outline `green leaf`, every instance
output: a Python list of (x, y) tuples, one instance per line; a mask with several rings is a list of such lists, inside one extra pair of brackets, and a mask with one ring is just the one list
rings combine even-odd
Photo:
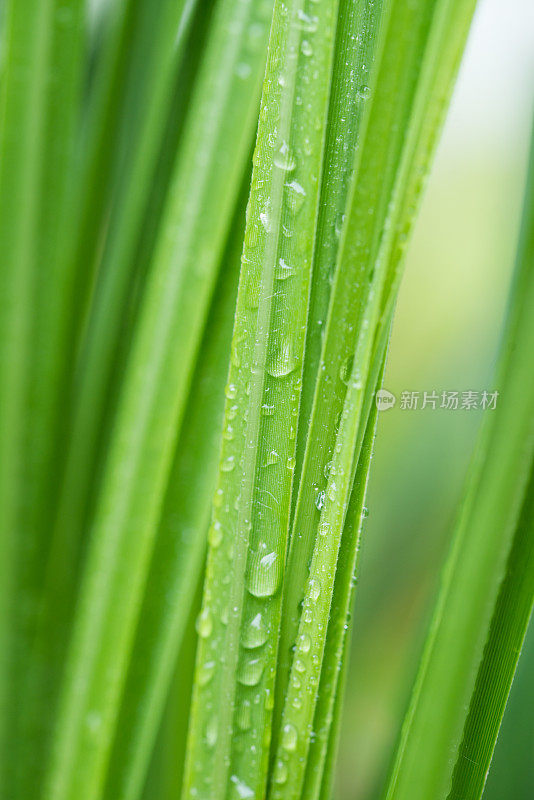
[[(183, 47), (175, 40), (179, 20), (185, 25), (182, 4), (174, 4), (175, 10), (160, 8), (157, 18), (167, 24), (163, 35), (133, 4), (115, 3), (109, 13), (108, 35), (98, 77), (99, 90), (84, 121), (90, 132), (80, 155), (80, 104), (75, 104), (75, 136), (58, 102), (64, 94), (68, 100), (73, 79), (71, 23), (51, 49), (53, 58), (65, 61), (61, 71), (52, 63), (52, 74), (61, 78), (50, 83), (58, 96), (51, 104), (50, 135), (55, 147), (47, 147), (47, 170), (56, 196), (61, 194), (57, 185), (61, 157), (68, 168), (69, 192), (60, 214), (50, 199), (45, 205), (46, 219), (61, 228), (61, 237), (38, 273), (42, 276), (35, 289), (43, 319), (35, 332), (37, 373), (33, 385), (29, 451), (36, 464), (30, 485), (42, 489), (32, 505), (33, 517), (28, 521), (35, 564), (27, 583), (36, 597), (37, 632), (30, 630), (26, 647), (31, 653), (24, 690), (25, 701), (20, 715), (23, 739), (30, 748), (26, 759), (34, 768), (21, 767), (21, 779), (35, 782), (45, 766), (45, 752), (51, 729), (51, 715), (55, 709), (85, 547), (88, 499), (94, 497), (96, 462), (110, 424), (110, 383), (119, 372), (115, 360), (119, 336), (125, 339), (123, 306), (134, 284), (137, 234), (142, 215), (136, 205), (144, 205), (164, 128), (166, 95), (172, 87), (175, 65)], [(94, 289), (95, 297), (81, 355), (77, 353), (90, 289)], [(101, 284), (111, 285), (115, 287), (111, 303)], [(97, 287), (92, 286), (96, 261), (99, 265)], [(110, 255), (110, 241), (123, 244)], [(62, 20), (66, 9), (58, 9), (58, 19)], [(85, 52), (78, 43), (80, 62)], [(131, 201), (126, 208), (124, 193)], [(75, 141), (66, 143), (67, 133)], [(140, 61), (145, 69), (140, 78)], [(78, 15), (85, 10), (80, 2)]]
[[(531, 440), (531, 458), (530, 477), (524, 489), (524, 500), (507, 563), (495, 606), (481, 664), (479, 668), (452, 780), (449, 800), (464, 798), (480, 798), (484, 788), (500, 726), (531, 615), (534, 597), (534, 467), (532, 455), (534, 448)], [(525, 206), (522, 235), (518, 257), (519, 273), (514, 296), (529, 297), (528, 282), (532, 287), (532, 264), (534, 260), (534, 134)], [(529, 344), (524, 351), (528, 361)], [(525, 346), (515, 333), (515, 340)], [(516, 301), (521, 305), (525, 300)]]
[[(332, 654), (325, 651), (334, 586), (347, 578), (339, 558), (346, 513), (372, 401), (384, 355), (405, 244), (436, 137), (451, 90), (473, 3), (393, 3), (389, 14), (376, 71), (370, 77), (369, 106), (356, 156), (354, 176), (346, 207), (346, 217), (339, 248), (299, 490), (288, 559), (278, 677), (277, 707), (281, 709), (270, 798), (300, 798), (310, 743), (310, 735), (318, 697), (332, 709), (335, 698), (326, 699), (319, 689), (325, 657), (328, 664)], [(322, 769), (323, 752), (309, 769)], [(342, 656), (342, 646), (336, 644), (337, 660)], [(332, 710), (322, 716), (330, 725)], [(351, 544), (354, 555), (358, 540), (353, 536)], [(328, 691), (335, 692), (335, 682), (330, 682)], [(322, 733), (325, 745), (329, 730)]]
[(531, 375), (530, 354), (534, 345), (534, 329), (530, 309), (534, 300), (532, 194), (532, 172), (531, 168), (523, 231), (508, 321), (496, 383), (499, 399), (495, 411), (487, 411), (472, 465), (465, 499), (462, 505), (416, 684), (404, 726), (387, 794), (388, 800), (458, 797), (480, 798), (507, 696), (530, 613), (533, 592), (532, 517), (528, 492), (534, 453), (534, 386)]
[(263, 795), (266, 783), (280, 608), (280, 590), (287, 544), (292, 478), (295, 465), (295, 444), (315, 223), (317, 214), (337, 5), (330, 0), (309, 8), (298, 0), (275, 5), (256, 148), (235, 323), (218, 486), (216, 490), (203, 610), (199, 620), (200, 641), (192, 712), (184, 797), (208, 796), (214, 800), (232, 795), (247, 797)]
[[(227, 375), (241, 251), (244, 230), (245, 202), (239, 202), (229, 244), (221, 262), (221, 272), (206, 326), (197, 366), (169, 480), (132, 652), (111, 754), (104, 797), (133, 800), (139, 796), (163, 708), (176, 667), (176, 656), (182, 644), (190, 603), (204, 566), (210, 503), (215, 484), (224, 400), (224, 387)], [(245, 182), (247, 198), (251, 178), (248, 174)]]
[(65, 272), (58, 256), (66, 232), (62, 223), (70, 199), (75, 141), (79, 123), (83, 46), (83, 4), (77, 0), (38, 2), (6, 2), (2, 8), (2, 90), (0, 122), (0, 248), (2, 252), (0, 326), (0, 506), (0, 544), (3, 594), (0, 615), (1, 636), (12, 636), (2, 642), (2, 674), (0, 688), (3, 721), (10, 727), (9, 742), (2, 741), (3, 767), (11, 775), (4, 794), (15, 798), (35, 756), (25, 735), (22, 693), (34, 629), (43, 558), (47, 550), (55, 484), (53, 468), (57, 461), (59, 417), (57, 405), (62, 393), (58, 378), (63, 368), (63, 355), (57, 347), (64, 311), (63, 298)]
[(184, 129), (153, 260), (142, 297), (117, 406), (117, 410), (98, 496), (58, 713), (45, 797), (56, 800), (96, 798), (101, 790), (113, 732), (164, 492), (172, 463), (173, 451), (192, 377), (193, 367), (221, 256), (246, 163), (256, 110), (257, 92), (264, 56), (262, 41), (267, 28), (270, 3), (221, 1), (217, 6)]
[[(326, 642), (313, 724), (314, 736), (311, 740), (302, 795), (308, 798), (330, 797), (332, 792), (333, 774), (340, 724), (346, 672), (348, 664), (351, 623), (351, 610), (353, 606), (358, 570), (359, 545), (365, 510), (364, 505), (378, 415), (376, 402), (370, 413), (349, 503), (338, 558), (338, 563), (329, 616)], [(379, 388), (382, 384), (383, 368), (378, 383)]]

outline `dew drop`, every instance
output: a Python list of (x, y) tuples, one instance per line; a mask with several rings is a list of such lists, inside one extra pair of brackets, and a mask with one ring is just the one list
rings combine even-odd
[(257, 613), (253, 618), (245, 627), (243, 632), (242, 643), (243, 647), (247, 649), (253, 649), (261, 646), (268, 640), (268, 632), (266, 627), (265, 627), (261, 613)]
[(281, 743), (283, 748), (288, 751), (293, 751), (296, 749), (298, 738), (297, 730), (292, 724), (288, 723), (283, 728)]
[(342, 213), (336, 217), (335, 224), (335, 233), (338, 238), (340, 237), (345, 219), (345, 215), (346, 214)]
[(272, 710), (274, 706), (274, 695), (272, 691), (268, 689), (266, 689), (265, 708), (267, 710)]
[(305, 672), (305, 665), (300, 659), (296, 659), (295, 664), (295, 668), (297, 672), (301, 673)]
[(233, 383), (232, 385), (231, 383), (226, 386), (225, 390), (225, 394), (228, 399), (233, 399), (236, 397), (237, 391), (237, 387)]
[(308, 584), (308, 592), (310, 597), (313, 602), (317, 601), (320, 595), (321, 591), (321, 587), (319, 582), (316, 578), (311, 578)]
[(288, 190), (286, 197), (289, 210), (294, 214), (295, 214), (299, 211), (303, 204), (306, 196), (306, 192), (302, 185), (297, 180), (293, 180), (284, 184)]
[(358, 90), (357, 95), (358, 99), (363, 100), (365, 100), (369, 98), (371, 94), (371, 90), (369, 86), (366, 85), (362, 85)]
[(290, 374), (295, 369), (296, 365), (292, 350), (291, 340), (287, 339), (282, 344), (270, 359), (267, 368), (268, 373), (273, 377), (284, 377)]
[(266, 232), (270, 232), (271, 228), (271, 208), (270, 199), (268, 198), (264, 206), (263, 210), (260, 214), (260, 221), (262, 225)]
[(273, 415), (275, 410), (275, 406), (273, 405), (267, 404), (263, 404), (262, 407), (262, 413), (266, 416), (271, 416)]
[(282, 760), (278, 759), (275, 765), (273, 778), (274, 778), (275, 783), (281, 785), (287, 782), (288, 772), (286, 764)]
[(312, 622), (313, 616), (311, 609), (308, 608), (304, 610), (303, 614), (303, 618), (304, 622), (308, 624)]
[(215, 746), (217, 739), (218, 734), (217, 721), (216, 717), (212, 717), (207, 724), (205, 736), (207, 745), (211, 748)]
[(318, 25), (318, 20), (317, 16), (312, 16), (307, 14), (300, 8), (297, 13), (299, 24), (300, 29), (309, 32), (316, 32)]
[(263, 463), (263, 466), (270, 466), (275, 464), (278, 463), (279, 459), (279, 455), (278, 454), (275, 450), (271, 450), (266, 456), (266, 457)]
[(296, 162), (286, 141), (283, 141), (274, 156), (274, 162), (276, 166), (285, 171), (290, 171), (296, 168)]
[(259, 552), (252, 553), (250, 557), (250, 571), (248, 581), (248, 589), (251, 594), (257, 597), (268, 597), (274, 594), (278, 588), (281, 576), (281, 563), (277, 553), (275, 551), (261, 555), (261, 548)]
[(232, 775), (230, 779), (234, 785), (236, 793), (236, 797), (240, 800), (247, 800), (255, 797), (254, 791), (243, 781), (236, 775)]
[(291, 266), (287, 264), (283, 258), (280, 258), (277, 265), (275, 269), (275, 278), (278, 280), (285, 280), (290, 277), (295, 276), (296, 272)]
[(320, 511), (324, 506), (325, 498), (325, 493), (324, 491), (320, 491), (316, 493), (315, 500), (315, 504), (316, 508)]
[(325, 464), (324, 471), (324, 478), (328, 478), (332, 471), (333, 463), (334, 462), (330, 461)]
[(196, 625), (196, 629), (198, 634), (201, 638), (205, 638), (209, 637), (213, 629), (213, 625), (211, 615), (209, 609), (205, 607), (200, 613), (197, 618)]
[(292, 456), (287, 458), (286, 464), (287, 468), (292, 471), (295, 469), (296, 463), (296, 458)]
[(226, 472), (230, 472), (234, 470), (235, 466), (235, 461), (234, 456), (227, 456), (221, 463), (221, 471)]
[(217, 548), (221, 543), (223, 536), (223, 531), (221, 523), (217, 520), (212, 523), (209, 529), (208, 534), (208, 539), (209, 543), (213, 548)]
[(283, 234), (286, 238), (290, 238), (292, 237), (294, 233), (293, 229), (288, 227), (284, 225), (282, 225), (282, 230)]
[(313, 53), (313, 49), (309, 41), (305, 39), (302, 42), (301, 46), (301, 50), (304, 56), (311, 56)]
[(310, 652), (311, 644), (311, 640), (309, 635), (304, 633), (298, 637), (298, 648), (301, 652), (306, 653)]
[(198, 672), (197, 679), (200, 686), (204, 686), (209, 683), (213, 676), (215, 671), (215, 661), (208, 661), (200, 665)]
[(264, 669), (264, 664), (262, 659), (256, 657), (241, 661), (238, 673), (238, 681), (242, 684), (248, 686), (256, 686), (260, 680)]

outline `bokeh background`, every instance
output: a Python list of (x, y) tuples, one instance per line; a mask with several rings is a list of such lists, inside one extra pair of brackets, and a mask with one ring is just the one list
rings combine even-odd
[[(405, 278), (398, 305), (384, 386), (399, 398), (395, 407), (381, 414), (368, 496), (369, 517), (365, 521), (353, 636), (352, 659), (345, 707), (336, 800), (379, 800), (410, 691), (464, 479), (481, 418), (481, 412), (461, 410), (400, 410), (401, 391), (481, 391), (492, 388), (492, 379), (518, 233), (534, 99), (534, 3), (530, 0), (480, 0), (451, 108), (424, 199), (407, 262)], [(485, 800), (532, 800), (534, 796), (534, 630), (531, 624), (485, 793)]]

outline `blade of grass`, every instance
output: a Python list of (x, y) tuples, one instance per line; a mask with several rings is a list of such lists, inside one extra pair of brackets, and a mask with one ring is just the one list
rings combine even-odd
[[(299, 483), (305, 450), (331, 290), (333, 274), (346, 208), (347, 197), (353, 174), (355, 154), (363, 139), (365, 112), (367, 108), (374, 63), (380, 40), (380, 26), (384, 24), (386, 4), (382, 2), (369, 3), (361, 1), (340, 4), (336, 38), (336, 49), (328, 120), (324, 170), (314, 255), (313, 278), (311, 289), (306, 339), (306, 355), (304, 363), (302, 396), (299, 417), (295, 486)], [(298, 496), (295, 491), (293, 498), (293, 506)]]
[(200, 795), (211, 798), (263, 796), (266, 780), (280, 606), (280, 587), (287, 543), (292, 477), (295, 464), (295, 441), (315, 223), (317, 211), (337, 7), (335, 1), (315, 5), (297, 1), (275, 4), (248, 212), (229, 379), (218, 486), (216, 490), (203, 610), (199, 619), (200, 640), (183, 798)]
[[(325, 655), (322, 666), (313, 726), (314, 736), (311, 741), (302, 794), (306, 798), (331, 797), (335, 760), (341, 719), (343, 690), (346, 673), (352, 627), (351, 622), (351, 609), (354, 603), (355, 588), (359, 569), (359, 546), (364, 516), (364, 505), (378, 417), (376, 402), (370, 412), (350, 499), (341, 542), (325, 646)], [(384, 358), (378, 385), (381, 386), (385, 364)]]
[(143, 795), (143, 800), (175, 800), (179, 798), (182, 784), (187, 738), (187, 721), (189, 717), (197, 643), (196, 622), (201, 607), (203, 575), (201, 574), (195, 598), (191, 606), (190, 618), (187, 623), (188, 628), (183, 638), (175, 670), (159, 737), (154, 752), (149, 774)]
[[(297, 734), (311, 729), (323, 654), (339, 545), (351, 483), (367, 420), (370, 393), (374, 392), (391, 317), (391, 274), (396, 275), (396, 227), (412, 218), (415, 210), (408, 202), (422, 190), (421, 173), (410, 170), (422, 157), (425, 170), (452, 85), (472, 11), (473, 3), (438, 3), (406, 6), (400, 3), (393, 6), (369, 120), (347, 217), (348, 223), (342, 238), (310, 428), (310, 434), (296, 509), (287, 573), (291, 576), (285, 596), (286, 614), (280, 645), (286, 655), (296, 645), (289, 681), (285, 668), (278, 685), (278, 700), (283, 709), (271, 795), (275, 798), (300, 797), (304, 769), (309, 747), (309, 736)], [(311, 516), (309, 510), (315, 504), (321, 516)], [(306, 591), (307, 566), (312, 558)], [(375, 211), (369, 222), (369, 207)], [(354, 319), (352, 330), (346, 322)]]
[(22, 752), (4, 762), (12, 776), (5, 796), (15, 797), (18, 791), (17, 781), (31, 761), (20, 727), (22, 679), (27, 665), (27, 646), (32, 637), (36, 609), (35, 582), (47, 544), (47, 527), (52, 507), (54, 450), (58, 424), (55, 402), (59, 392), (55, 381), (61, 363), (55, 348), (58, 331), (56, 293), (61, 290), (65, 275), (56, 267), (56, 256), (63, 233), (62, 219), (67, 203), (79, 110), (79, 97), (83, 48), (82, 3), (74, 0), (68, 4), (53, 0), (46, 2), (9, 2), (2, 7), (2, 101), (0, 139), (0, 246), (2, 251), (0, 329), (0, 362), (2, 371), (0, 397), (0, 504), (2, 508), (0, 539), (7, 550), (2, 555), (2, 568), (7, 570), (5, 585), (19, 598), (1, 612), (10, 615), (16, 634), (1, 650), (12, 659), (9, 695), (4, 719), (11, 727), (9, 743), (2, 747), (2, 759), (16, 747)]
[[(482, 795), (511, 686), (531, 615), (534, 598), (534, 474), (532, 462), (529, 482), (525, 489), (523, 507), (513, 539), (504, 577), (501, 584), (474, 689), (455, 766), (448, 800), (478, 800)], [(529, 296), (528, 283), (532, 286), (534, 255), (534, 136), (533, 132), (529, 177), (527, 181), (523, 227), (518, 256), (519, 269), (523, 270), (514, 291), (521, 296)], [(531, 454), (534, 449), (531, 443)]]
[[(88, 161), (92, 179), (87, 179), (84, 200), (87, 205), (79, 225), (74, 261), (78, 263), (78, 271), (91, 272), (91, 263), (96, 262), (98, 271), (94, 295), (76, 369), (74, 385), (73, 412), (68, 431), (67, 452), (54, 532), (54, 550), (66, 565), (71, 587), (77, 582), (76, 551), (80, 544), (99, 448), (102, 442), (111, 389), (117, 370), (117, 349), (124, 336), (124, 318), (140, 268), (147, 264), (136, 259), (136, 248), (145, 210), (147, 193), (157, 162), (175, 75), (186, 41), (186, 35), (193, 7), (191, 0), (159, 0), (160, 8), (150, 10), (149, 16), (158, 20), (156, 28), (145, 20), (148, 8), (145, 4), (136, 4), (126, 9), (123, 33), (114, 72), (108, 83), (107, 114), (95, 137), (95, 156)], [(101, 179), (103, 170), (107, 176), (109, 200), (106, 207), (105, 192)], [(56, 583), (58, 571), (54, 563), (50, 568)], [(71, 558), (64, 558), (68, 551), (73, 551)]]
[(448, 796), (449, 800), (478, 800), (482, 795), (511, 686), (531, 615), (534, 596), (534, 480), (532, 474), (525, 492), (525, 501), (497, 602), (471, 702), (453, 775), (451, 789)]
[[(198, 359), (198, 364), (182, 426), (154, 550), (127, 678), (123, 694), (106, 783), (105, 797), (133, 800), (139, 796), (164, 704), (175, 668), (177, 653), (181, 646), (190, 600), (204, 564), (210, 504), (215, 484), (228, 362), (244, 228), (245, 200), (239, 206), (229, 243), (221, 265), (221, 270)], [(245, 183), (247, 197), (250, 183), (249, 175)]]
[[(95, 336), (74, 370), (76, 336), (73, 328), (80, 324), (79, 294), (86, 296), (77, 281), (81, 273), (89, 274), (102, 241), (102, 216), (109, 216), (112, 193), (117, 201), (119, 177), (129, 173), (131, 196), (139, 196), (139, 187), (156, 158), (160, 123), (154, 121), (158, 114), (165, 120), (165, 90), (171, 82), (174, 58), (179, 58), (182, 40), (174, 41), (179, 20), (188, 21), (182, 4), (175, 4), (176, 19), (162, 6), (158, 10), (167, 26), (164, 37), (174, 36), (165, 48), (139, 10), (123, 2), (114, 5), (106, 51), (100, 68), (101, 94), (88, 123), (94, 125), (88, 158), (81, 171), (69, 170), (80, 181), (68, 198), (73, 208), (61, 215), (50, 202), (47, 213), (67, 230), (51, 260), (53, 270), (44, 270), (39, 296), (48, 299), (48, 328), (35, 338), (46, 343), (35, 357), (43, 379), (36, 383), (35, 393), (56, 425), (42, 423), (41, 430), (55, 433), (48, 445), (55, 458), (47, 469), (42, 457), (36, 466), (36, 474), (47, 476), (44, 485), (54, 520), (53, 530), (43, 529), (44, 546), (34, 547), (36, 567), (28, 583), (39, 601), (45, 595), (45, 606), (39, 608), (40, 614), (25, 689), (25, 702), (20, 713), (24, 741), (34, 741), (34, 751), (28, 757), (31, 768), (21, 763), (21, 773), (36, 792), (46, 763), (45, 752), (74, 608), (73, 597), (79, 578), (81, 558), (86, 540), (84, 526), (97, 453), (108, 427), (103, 407), (109, 395), (109, 379), (120, 330), (125, 340), (120, 292), (114, 294), (112, 307), (107, 307), (96, 332), (106, 332), (105, 342)], [(135, 232), (116, 213), (111, 220), (115, 237), (109, 233), (106, 241), (135, 236)], [(117, 253), (102, 266), (102, 272), (117, 283), (117, 267), (121, 267), (125, 279), (132, 260), (117, 265)], [(64, 145), (67, 124), (57, 146), (58, 158), (70, 150)], [(35, 511), (42, 528), (45, 505), (42, 498)], [(40, 417), (33, 413), (34, 427), (32, 440), (38, 439)], [(53, 47), (53, 53), (67, 59), (69, 47)], [(73, 381), (75, 400), (73, 420), (68, 415)], [(138, 225), (131, 205), (123, 211)], [(131, 107), (142, 108), (142, 120), (136, 119)], [(144, 57), (145, 73), (140, 79), (138, 62)], [(58, 108), (51, 124), (52, 134), (58, 122)], [(61, 80), (58, 85), (64, 93), (69, 81)], [(138, 88), (138, 96), (134, 98), (132, 83)], [(47, 570), (41, 567), (48, 554)], [(83, 240), (81, 245), (71, 229)], [(141, 145), (134, 158), (135, 145)], [(47, 170), (54, 169), (52, 159)]]
[(534, 706), (534, 686), (531, 679), (534, 669), (534, 627), (531, 620), (514, 678), (510, 697), (507, 703), (502, 726), (499, 731), (498, 740), (484, 791), (484, 800), (500, 800), (508, 795), (514, 797), (527, 797), (531, 787), (534, 783), (534, 762), (532, 758), (532, 743), (534, 739), (534, 718), (531, 711)]
[(100, 792), (130, 651), (163, 495), (171, 464), (174, 445), (190, 384), (192, 369), (213, 286), (216, 270), (243, 175), (256, 106), (255, 85), (263, 58), (261, 42), (270, 14), (270, 4), (264, 1), (235, 3), (223, 0), (217, 6), (183, 138), (154, 258), (143, 296), (126, 370), (96, 512), (66, 670), (45, 797), (54, 800), (97, 798)]
[[(527, 546), (523, 524), (517, 525), (532, 466), (534, 435), (534, 387), (529, 360), (534, 344), (534, 330), (530, 309), (534, 300), (534, 275), (532, 269), (532, 191), (530, 187), (522, 239), (510, 312), (496, 384), (499, 395), (497, 410), (486, 415), (471, 469), (466, 497), (462, 505), (426, 645), (387, 791), (388, 800), (448, 797), (456, 763), (456, 778), (469, 797), (480, 797), (486, 772), (475, 763), (471, 768), (463, 764), (465, 752), (471, 752), (488, 767), (498, 726), (498, 709), (504, 702), (515, 667), (515, 656), (501, 663), (495, 651), (493, 638), (500, 625), (515, 639), (514, 646), (519, 647), (527, 620), (532, 565), (526, 561), (523, 579), (505, 578), (507, 565), (514, 569), (518, 551)], [(488, 739), (464, 739), (464, 748), (460, 750), (463, 735), (469, 736), (479, 715), (488, 715)], [(511, 618), (505, 617), (509, 601)], [(513, 542), (517, 531), (518, 538), (515, 551)], [(489, 636), (489, 642), (484, 660), (484, 649)], [(497, 719), (489, 720), (495, 709)], [(496, 671), (489, 677), (494, 664)]]

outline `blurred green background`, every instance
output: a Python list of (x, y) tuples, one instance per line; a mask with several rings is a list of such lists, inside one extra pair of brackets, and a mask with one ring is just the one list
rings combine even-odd
[[(399, 298), (384, 386), (398, 397), (395, 407), (381, 414), (368, 496), (369, 515), (364, 526), (352, 651), (340, 753), (337, 800), (379, 800), (413, 679), (464, 479), (482, 414), (473, 410), (401, 410), (399, 401), (402, 391), (490, 391), (518, 233), (534, 94), (534, 5), (531, 0), (480, 0), (453, 102), (430, 179), (408, 257), (404, 284)], [(485, 794), (486, 800), (531, 800), (534, 796), (534, 631), (532, 626), (515, 682)]]

